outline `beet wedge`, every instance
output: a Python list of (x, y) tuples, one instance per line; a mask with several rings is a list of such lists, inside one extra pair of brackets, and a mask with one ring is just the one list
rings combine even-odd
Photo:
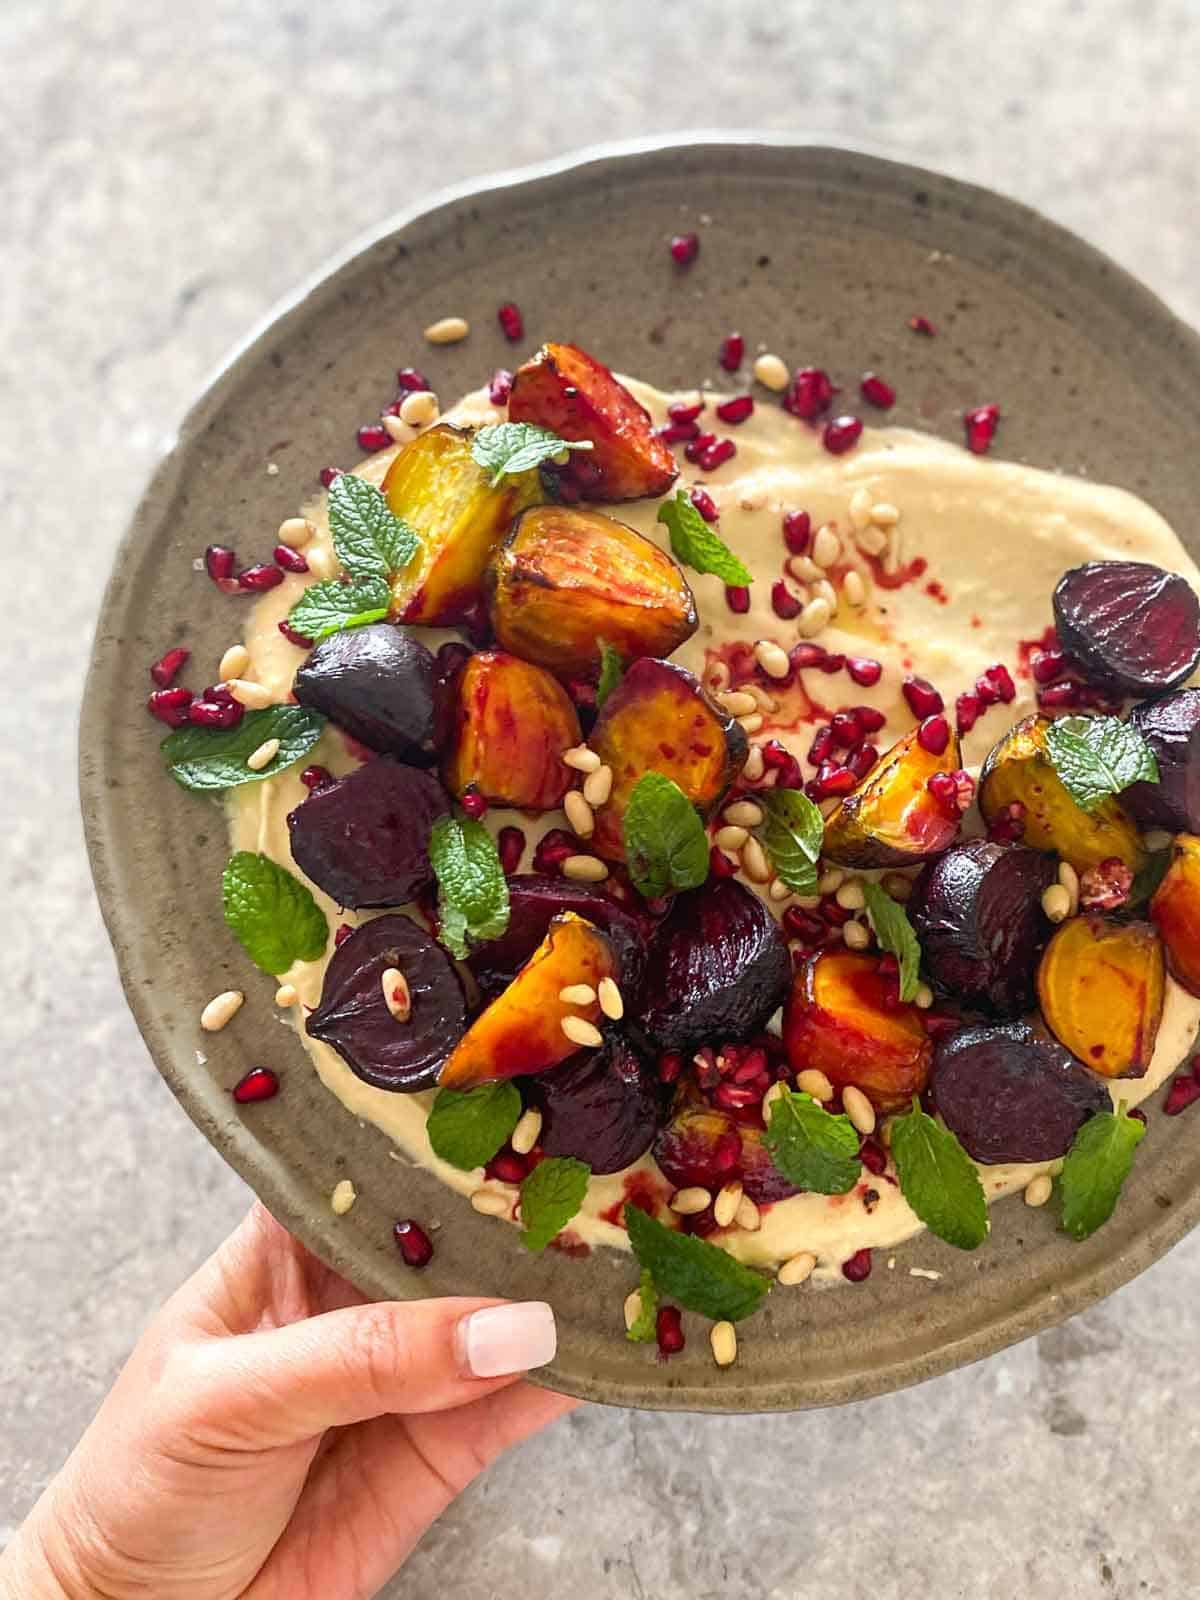
[(1102, 686), (1115, 686), (1127, 694), (1152, 695), (1179, 687), (1200, 665), (1200, 600), (1184, 577), (1147, 563), (1127, 561), (1096, 561), (1074, 568), (1062, 576), (1053, 595), (1056, 628), (1062, 647)]
[(1162, 943), (1151, 925), (1139, 922), (1115, 923), (1095, 915), (1072, 918), (1059, 927), (1045, 950), (1038, 973), (1038, 991), (1044, 1021), (1061, 1043), (1094, 1072), (1110, 1077), (1144, 1077), (1153, 1055), (1165, 998), (1165, 963)]
[(960, 822), (927, 787), (933, 774), (953, 772), (962, 764), (957, 737), (952, 733), (942, 754), (931, 754), (921, 746), (915, 729), (886, 752), (872, 772), (847, 796), (826, 822), (823, 853), (831, 861), (855, 868), (897, 866), (921, 862), (947, 849), (958, 835)]
[(542, 812), (559, 807), (575, 776), (562, 760), (565, 752), (579, 744), (582, 736), (576, 708), (558, 681), (542, 668), (503, 651), (485, 651), (467, 659), (453, 690), (451, 744), (444, 767), (445, 784), (457, 797), (473, 790), (495, 804)]

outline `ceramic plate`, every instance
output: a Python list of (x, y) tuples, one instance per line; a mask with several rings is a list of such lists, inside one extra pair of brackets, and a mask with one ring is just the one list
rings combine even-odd
[[(535, 1256), (428, 1176), (390, 1158), (388, 1141), (332, 1101), (221, 920), (219, 881), (228, 846), (221, 810), (176, 788), (163, 773), (141, 693), (147, 666), (167, 643), (186, 642), (201, 661), (215, 661), (232, 637), (229, 605), (191, 565), (208, 542), (254, 547), (311, 492), (320, 465), (353, 462), (355, 425), (377, 412), (400, 364), (427, 367), (445, 399), (475, 386), (513, 354), (496, 327), (495, 307), (510, 296), (524, 309), (529, 348), (544, 336), (578, 341), (613, 366), (672, 389), (716, 375), (715, 347), (733, 326), (792, 358), (851, 374), (881, 369), (901, 395), (892, 419), (960, 440), (962, 408), (996, 399), (1006, 414), (998, 454), (1119, 484), (1143, 496), (1187, 536), (1200, 495), (1200, 460), (1190, 424), (1200, 383), (1200, 342), (1149, 293), (1089, 246), (1011, 201), (928, 172), (845, 150), (746, 140), (625, 149), (495, 180), (401, 218), (310, 286), (237, 354), (190, 413), (138, 509), (103, 602), (82, 715), (82, 798), (95, 881), (130, 1003), (158, 1067), (196, 1124), (290, 1229), (367, 1293), (387, 1298), (463, 1292), (550, 1299), (561, 1326), (559, 1357), (543, 1381), (574, 1395), (633, 1406), (723, 1411), (799, 1408), (863, 1398), (951, 1369), (1055, 1323), (1123, 1283), (1167, 1250), (1200, 1217), (1200, 1148), (1185, 1121), (1155, 1117), (1116, 1217), (1083, 1245), (1066, 1241), (1052, 1215), (1009, 1200), (995, 1209), (988, 1248), (965, 1256), (925, 1234), (859, 1287), (776, 1292), (743, 1331), (738, 1364), (718, 1372), (700, 1319), (690, 1319), (687, 1352), (666, 1364), (623, 1338), (622, 1301), (635, 1276), (626, 1255)], [(418, 1276), (398, 1261), (390, 1226), (402, 1214), (438, 1223), (434, 1263)], [(278, 1066), (286, 1092), (240, 1113), (227, 1092), (252, 1063)], [(249, 992), (237, 1024), (218, 1036), (201, 1035), (197, 1020), (205, 1000), (231, 986)], [(682, 278), (666, 253), (669, 234), (693, 226), (703, 235), (700, 261)], [(467, 342), (431, 350), (420, 330), (447, 313), (470, 319)], [(340, 1177), (352, 1176), (361, 1198), (347, 1217), (334, 1218), (327, 1197)], [(940, 337), (919, 339), (906, 326), (914, 312), (932, 318)], [(911, 1279), (913, 1262), (942, 1277)]]

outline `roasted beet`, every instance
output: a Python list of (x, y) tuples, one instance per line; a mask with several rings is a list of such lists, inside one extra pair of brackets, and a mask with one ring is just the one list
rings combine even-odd
[(1131, 694), (1151, 695), (1174, 689), (1200, 665), (1200, 601), (1185, 578), (1150, 564), (1130, 561), (1097, 561), (1069, 570), (1060, 580), (1053, 595), (1056, 629), (1062, 648), (1082, 665), (1088, 675)]
[(605, 1047), (524, 1082), (527, 1101), (540, 1107), (544, 1118), (538, 1143), (548, 1156), (572, 1156), (587, 1162), (594, 1174), (619, 1172), (636, 1160), (650, 1147), (663, 1115), (662, 1093), (656, 1075), (648, 1070), (627, 1042), (613, 1037)]
[(1128, 722), (1146, 739), (1156, 757), (1161, 781), (1157, 783), (1140, 782), (1121, 792), (1121, 805), (1145, 828), (1160, 828), (1175, 832), (1200, 832), (1200, 688), (1187, 688), (1132, 708)]
[(507, 986), (545, 938), (553, 917), (569, 911), (601, 928), (610, 937), (619, 965), (618, 982), (630, 1010), (641, 987), (645, 958), (645, 939), (652, 924), (648, 917), (640, 917), (594, 885), (525, 873), (509, 879), (510, 915), (505, 933), (474, 951), (467, 961), (485, 999), (491, 1000)]
[(1110, 1106), (1109, 1096), (1101, 1081), (1055, 1040), (1023, 1020), (1000, 1024), (971, 1026), (959, 1030), (938, 1042), (931, 1085), (939, 1113), (973, 1158), (983, 1163), (1038, 1162), (1059, 1158), (1067, 1152), (1080, 1126), (1089, 1116)]
[(434, 776), (380, 755), (338, 781), (316, 789), (288, 818), (293, 859), (304, 873), (342, 907), (367, 908), (405, 905), (434, 880), (427, 847), (434, 821), (449, 810), (446, 794)]
[(754, 1124), (739, 1123), (732, 1115), (713, 1108), (704, 1101), (694, 1084), (685, 1082), (678, 1092), (669, 1119), (654, 1142), (654, 1159), (674, 1188), (703, 1187), (714, 1192), (735, 1179), (742, 1181), (744, 1193), (757, 1205), (765, 1205), (800, 1192), (775, 1167), (763, 1142), (763, 1130)]
[(1107, 1077), (1144, 1077), (1153, 1056), (1165, 998), (1165, 961), (1162, 940), (1147, 922), (1112, 922), (1101, 916), (1072, 916), (1057, 929), (1043, 956), (1038, 975), (1038, 992), (1043, 1018), (1060, 1042), (1091, 1069)]
[(975, 840), (957, 845), (922, 870), (907, 909), (921, 943), (926, 969), (936, 988), (967, 1005), (1006, 1016), (1027, 1012), (1035, 1002), (1038, 961), (1052, 928), (1041, 908), (1041, 895), (1056, 879), (1056, 863), (1049, 855), (1022, 847)]
[(1150, 916), (1165, 944), (1171, 975), (1192, 994), (1200, 995), (1200, 837), (1184, 833), (1175, 840), (1170, 864), (1150, 903)]
[(823, 852), (827, 859), (844, 865), (862, 867), (903, 866), (927, 859), (946, 849), (959, 834), (960, 812), (941, 803), (931, 780), (954, 773), (961, 765), (958, 741), (940, 716), (929, 719), (943, 725), (934, 743), (921, 739), (926, 723), (896, 743), (845, 798), (826, 823)]
[[(320, 1005), (307, 1019), (308, 1034), (333, 1046), (360, 1078), (381, 1089), (408, 1093), (433, 1087), (442, 1066), (464, 1030), (466, 1015), (464, 995), (454, 964), (441, 948), (407, 916), (388, 915), (373, 920), (354, 930), (335, 950), (325, 974)], [(408, 982), (412, 1006), (410, 1020), (399, 1023), (389, 1010), (382, 987), (382, 975), (389, 967), (400, 970)]]
[(577, 711), (560, 683), (545, 669), (504, 651), (484, 651), (469, 657), (452, 689), (449, 707), (450, 733), (442, 772), (448, 789), (461, 798), (473, 793), (495, 804), (542, 812), (558, 808), (573, 781), (575, 773), (563, 763), (563, 755), (582, 741)]
[(429, 650), (402, 627), (381, 623), (337, 633), (318, 643), (296, 674), (293, 690), (298, 701), (327, 715), (335, 724), (370, 749), (396, 757), (413, 765), (429, 765), (434, 759), (434, 660)]
[(762, 901), (734, 879), (712, 879), (702, 888), (678, 897), (668, 917), (661, 924), (650, 949), (643, 1002), (637, 1021), (658, 1050), (686, 1050), (704, 1042), (747, 1039), (764, 1025), (784, 997), (791, 975), (790, 957), (781, 929)]

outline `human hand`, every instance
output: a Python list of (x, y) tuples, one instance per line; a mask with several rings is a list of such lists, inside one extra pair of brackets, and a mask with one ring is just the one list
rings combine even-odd
[(0, 1594), (22, 1600), (236, 1600), (363, 1600), (375, 1594), (449, 1502), (501, 1452), (572, 1408), (574, 1401), (517, 1381), (518, 1375), (553, 1358), (557, 1338), (550, 1306), (461, 1298), (402, 1303), (368, 1303), (256, 1205), (241, 1226), (153, 1320), (76, 1450), (0, 1560)]

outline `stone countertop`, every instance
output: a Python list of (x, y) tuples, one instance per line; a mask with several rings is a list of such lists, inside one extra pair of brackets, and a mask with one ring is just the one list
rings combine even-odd
[[(610, 0), (586, 24), (509, 0), (447, 10), (379, 0), (215, 0), (188, 15), (127, 0), (8, 0), (0, 10), (3, 271), (0, 275), (0, 409), (7, 560), (0, 787), (6, 798), (3, 917), (10, 1000), (0, 1021), (6, 1063), (0, 1189), (7, 1234), (0, 1301), (0, 1544), (77, 1437), (146, 1316), (243, 1213), (248, 1193), (174, 1106), (127, 1015), (91, 889), (75, 812), (75, 723), (87, 646), (112, 552), (140, 488), (191, 396), (235, 340), (331, 251), (435, 186), (602, 140), (697, 126), (797, 130), (862, 141), (1013, 193), (1096, 241), (1195, 322), (1200, 16), (1189, 0), (1013, 0), (1001, 10), (910, 0), (902, 7), (695, 0), (685, 10)], [(1062, 1600), (1175, 1600), (1195, 1586), (1189, 1485), (1200, 1472), (1200, 1376), (1190, 1309), (1200, 1297), (1200, 1234), (1129, 1287), (1067, 1326), (922, 1388), (839, 1411), (767, 1418), (698, 1418), (585, 1410), (497, 1466), (429, 1534), (388, 1595), (591, 1600), (786, 1600), (823, 1590), (887, 1600), (1057, 1595)]]

